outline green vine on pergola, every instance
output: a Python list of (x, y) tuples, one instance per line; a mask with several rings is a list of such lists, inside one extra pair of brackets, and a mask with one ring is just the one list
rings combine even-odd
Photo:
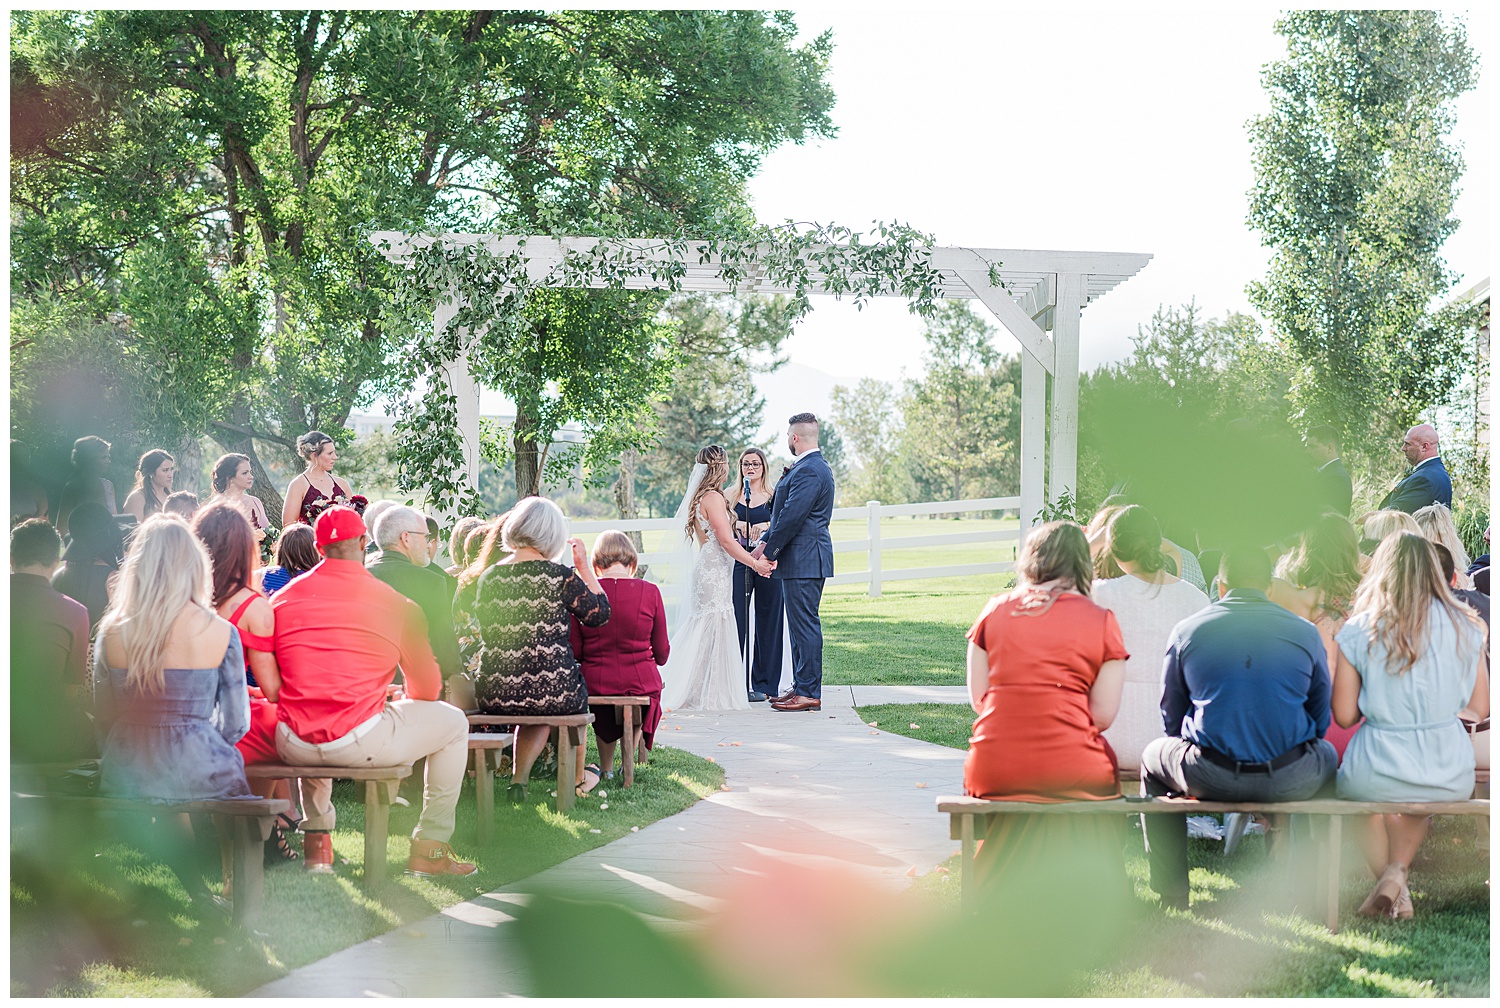
[[(928, 316), (943, 295), (943, 275), (930, 265), (933, 238), (905, 225), (876, 222), (869, 238), (844, 226), (789, 223), (781, 227), (760, 228), (745, 236), (700, 238), (678, 236), (640, 240), (603, 237), (585, 248), (568, 248), (561, 260), (537, 277), (522, 240), (513, 251), (493, 253), (483, 241), (455, 241), (438, 234), (410, 236), (405, 267), (396, 285), (395, 307), (409, 335), (400, 355), (409, 392), (395, 427), (399, 487), (409, 493), (426, 486), (431, 507), (451, 513), (479, 513), (483, 503), (467, 480), (456, 398), (440, 379), (441, 368), (465, 357), (480, 382), (510, 392), (511, 376), (499, 373), (500, 347), (530, 333), (524, 310), (534, 292), (555, 287), (631, 290), (644, 286), (668, 292), (680, 291), (690, 262), (715, 265), (715, 274), (731, 294), (761, 285), (789, 292), (791, 317), (801, 319), (811, 309), (810, 294), (851, 297), (860, 310), (872, 296), (904, 296), (912, 313)], [(441, 299), (458, 306), (442, 332), (434, 331), (434, 304)], [(492, 462), (500, 460), (492, 438), (485, 438), (481, 449)], [(990, 283), (1003, 288), (998, 262), (990, 264)]]

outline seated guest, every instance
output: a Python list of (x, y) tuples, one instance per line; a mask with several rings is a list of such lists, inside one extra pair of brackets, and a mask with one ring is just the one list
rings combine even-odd
[[(1350, 744), (1338, 774), (1338, 797), (1368, 801), (1411, 802), (1458, 801), (1471, 798), (1475, 780), (1474, 752), (1460, 720), (1480, 721), (1489, 715), (1489, 696), (1484, 654), (1485, 631), (1477, 615), (1456, 600), (1440, 577), (1436, 555), (1424, 538), (1409, 533), (1388, 537), (1376, 552), (1370, 573), (1355, 599), (1354, 613), (1337, 637), (1340, 653), (1334, 683), (1333, 710), (1338, 723), (1349, 726), (1363, 715), (1366, 723)], [(1361, 915), (1409, 918), (1414, 913), (1407, 881), (1411, 862), (1427, 833), (1429, 817), (1418, 815), (1371, 816), (1365, 855), (1379, 881), (1358, 910)]]
[[(1125, 494), (1113, 494), (1106, 498), (1086, 529), (1095, 571), (1095, 580), (1120, 578), (1124, 573), (1105, 548), (1106, 531), (1113, 518), (1124, 508), (1131, 505)], [(1207, 592), (1207, 583), (1197, 557), (1190, 551), (1164, 537), (1160, 541), (1160, 550), (1166, 561), (1163, 569), (1170, 576), (1179, 577), (1202, 592)]]
[[(250, 723), (239, 632), (210, 608), (212, 582), (208, 555), (185, 522), (173, 516), (152, 515), (139, 528), (121, 570), (118, 589), (99, 625), (94, 661), (95, 710), (102, 736), (100, 794), (156, 803), (255, 798), (246, 781), (242, 759), (234, 747)], [(167, 858), (197, 904), (211, 902), (198, 871), (181, 852)]]
[(371, 539), (366, 551), (366, 560), (367, 564), (378, 555), (380, 548), (372, 535), (382, 514), (386, 511), (397, 506), (399, 502), (382, 498), (367, 505), (363, 514), (366, 526), (371, 531)]
[(299, 522), (286, 527), (276, 541), (274, 549), (274, 566), (258, 568), (251, 574), (259, 589), (268, 597), (272, 596), (293, 579), (315, 567), (321, 558), (316, 549), (313, 528)]
[[(249, 520), (244, 513), (228, 502), (214, 501), (197, 513), (191, 528), (208, 551), (212, 572), (212, 605), (219, 616), (229, 621), (238, 630), (249, 678), (250, 727), (235, 745), (246, 764), (279, 762), (275, 744), (280, 676), (274, 652), (274, 617), (268, 600), (250, 586), (251, 572), (259, 549)], [(295, 819), (282, 813), (267, 844), (271, 863), (294, 862), (300, 857), (287, 840), (287, 832), (295, 827)], [(261, 781), (253, 789), (266, 798), (292, 799), (287, 781)]]
[[(1354, 596), (1367, 565), (1367, 559), (1360, 553), (1354, 527), (1342, 515), (1330, 513), (1324, 515), (1300, 535), (1296, 545), (1280, 561), (1268, 595), (1271, 600), (1315, 625), (1324, 644), (1329, 669), (1336, 663), (1337, 648), (1335, 638), (1351, 611)], [(1333, 746), (1341, 758), (1358, 725), (1348, 729), (1331, 724), (1324, 736)]]
[[(665, 664), (669, 655), (665, 610), (660, 591), (654, 583), (636, 578), (639, 557), (628, 535), (612, 529), (599, 535), (591, 552), (591, 566), (610, 603), (610, 620), (602, 626), (588, 626), (571, 616), (570, 644), (581, 668), (590, 696), (646, 696), (651, 700), (640, 719), (645, 749), (650, 750), (662, 715), (661, 702), (662, 681), (658, 666)], [(622, 725), (617, 722), (617, 709), (591, 706), (600, 764), (595, 770), (603, 778), (611, 780), (617, 746), (622, 736)]]
[(456, 521), (450, 535), (448, 549), (452, 563), (445, 571), (456, 579), (472, 558), (467, 554), (467, 539), (474, 529), (484, 524), (484, 520), (474, 516), (463, 516)]
[(84, 713), (90, 691), (88, 677), (89, 619), (86, 607), (56, 591), (49, 583), (60, 562), (61, 540), (45, 518), (35, 518), (18, 524), (11, 532), (10, 675), (11, 742), (13, 759), (20, 763), (56, 763), (95, 756), (93, 731)]
[[(1118, 797), (1116, 756), (1099, 732), (1111, 725), (1119, 707), (1128, 656), (1115, 615), (1090, 600), (1091, 570), (1088, 544), (1082, 529), (1071, 523), (1053, 521), (1030, 530), (1017, 561), (1018, 587), (989, 601), (968, 633), (967, 682), (976, 719), (964, 768), (965, 794), (988, 799), (1048, 802)], [(1098, 816), (1004, 815), (981, 847), (976, 864), (990, 885), (1000, 885), (1035, 867), (1048, 849), (1077, 848), (1077, 864), (1101, 866), (1103, 873), (1095, 890), (1100, 899), (1117, 890), (1123, 895), (1123, 818)]]
[(420, 606), (426, 618), (428, 638), (444, 679), (461, 671), (462, 666), (452, 620), (452, 596), (447, 577), (442, 571), (428, 566), (429, 550), (437, 546), (429, 534), (426, 519), (414, 509), (403, 505), (395, 505), (381, 512), (374, 525), (375, 539), (382, 552), (366, 563), (369, 572)]
[(468, 551), (471, 555), (469, 565), (458, 575), (453, 608), (453, 618), (465, 674), (472, 680), (477, 678), (482, 647), (479, 624), (474, 610), (479, 577), (506, 555), (502, 543), (503, 526), (509, 516), (508, 512), (492, 522), (470, 532)]
[(1421, 535), (1421, 529), (1409, 513), (1395, 510), (1377, 510), (1366, 515), (1363, 520), (1363, 539), (1360, 544), (1362, 552), (1370, 556), (1384, 539), (1397, 532), (1408, 532)]
[(1472, 589), (1472, 581), (1467, 574), (1470, 564), (1470, 560), (1460, 538), (1449, 508), (1441, 504), (1432, 504), (1417, 510), (1412, 516), (1425, 538), (1430, 542), (1444, 546), (1449, 552), (1458, 571), (1458, 587)]
[[(555, 503), (542, 497), (527, 497), (515, 506), (503, 526), (503, 544), (509, 555), (479, 576), (474, 609), (482, 640), (479, 675), (475, 687), (480, 714), (536, 716), (585, 713), (588, 690), (569, 641), (569, 613), (588, 626), (603, 626), (610, 618), (610, 602), (589, 565), (581, 540), (566, 538), (566, 519)], [(507, 795), (513, 803), (525, 801), (531, 768), (547, 742), (550, 730), (547, 725), (522, 725), (515, 732), (512, 784)], [(578, 746), (578, 793), (591, 792), (600, 778), (584, 766), (583, 746)], [(553, 560), (568, 545), (573, 550), (573, 570)]]
[[(334, 504), (319, 515), (314, 526), (316, 546), (325, 559), (311, 571), (279, 590), (271, 603), (275, 621), (275, 653), (281, 675), (276, 743), (280, 759), (292, 765), (339, 767), (405, 764), (426, 757), (422, 810), (412, 839), (407, 871), (420, 875), (473, 874), (475, 865), (456, 860), (448, 843), (454, 829), (455, 808), (467, 763), (467, 721), (460, 710), (440, 701), (442, 682), (420, 607), (366, 571), (363, 558), (368, 539), (363, 520), (354, 509)], [(336, 826), (330, 780), (304, 780), (304, 856), (310, 871), (332, 872), (331, 830)], [(405, 675), (405, 699), (386, 700), (398, 669)]]
[(103, 505), (90, 501), (78, 505), (72, 512), (72, 533), (63, 556), (63, 565), (52, 578), (53, 588), (83, 604), (88, 610), (91, 626), (97, 626), (111, 600), (111, 584), (119, 568), (125, 551), (121, 531), (115, 519)]
[[(1490, 598), (1477, 590), (1460, 589), (1456, 587), (1457, 575), (1450, 555), (1444, 546), (1433, 544), (1444, 582), (1448, 584), (1456, 597), (1476, 612), (1483, 621), (1487, 635), (1490, 624)], [(1476, 721), (1464, 720), (1464, 726), (1473, 744), (1477, 770), (1489, 771), (1489, 717)], [(1487, 677), (1487, 667), (1480, 673)]]
[(1105, 551), (1123, 571), (1122, 577), (1095, 581), (1090, 594), (1095, 603), (1115, 614), (1129, 658), (1126, 663), (1119, 713), (1104, 734), (1123, 768), (1138, 769), (1140, 753), (1149, 742), (1161, 736), (1161, 669), (1168, 636), (1180, 621), (1209, 605), (1208, 596), (1185, 580), (1167, 573), (1160, 529), (1154, 517), (1143, 507), (1132, 505), (1119, 510), (1107, 526)]
[[(1169, 639), (1164, 665), (1163, 722), (1167, 737), (1151, 742), (1141, 756), (1142, 793), (1148, 796), (1181, 795), (1224, 801), (1284, 801), (1310, 798), (1331, 781), (1337, 764), (1336, 751), (1322, 736), (1330, 720), (1331, 686), (1324, 645), (1312, 624), (1270, 601), (1266, 594), (1272, 579), (1270, 560), (1263, 549), (1243, 547), (1226, 551), (1218, 575), (1228, 590), (1220, 600), (1179, 624)], [(1187, 910), (1189, 894), (1185, 815), (1144, 816), (1151, 863), (1151, 886), (1166, 907)]]
[(174, 514), (185, 519), (190, 520), (199, 505), (197, 494), (185, 490), (172, 493), (163, 504), (162, 512), (168, 514)]

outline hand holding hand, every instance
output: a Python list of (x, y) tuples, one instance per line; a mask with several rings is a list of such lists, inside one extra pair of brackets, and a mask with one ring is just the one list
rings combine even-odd
[(765, 560), (763, 557), (756, 556), (756, 561), (753, 567), (757, 574), (764, 578), (768, 578), (775, 566), (773, 562)]

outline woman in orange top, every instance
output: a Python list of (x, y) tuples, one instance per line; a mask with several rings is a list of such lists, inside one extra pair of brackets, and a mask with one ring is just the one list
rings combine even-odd
[[(1114, 614), (1089, 600), (1093, 566), (1084, 530), (1072, 523), (1053, 521), (1030, 531), (1017, 559), (1017, 589), (991, 599), (969, 633), (968, 685), (977, 717), (963, 776), (967, 795), (989, 799), (1046, 802), (1118, 798), (1116, 757), (1101, 734), (1118, 712), (1128, 655)], [(976, 864), (981, 878), (1016, 877), (1040, 869), (1038, 857), (1061, 858), (1056, 864), (1096, 864), (1124, 895), (1121, 817), (1007, 814), (999, 819), (980, 849)]]

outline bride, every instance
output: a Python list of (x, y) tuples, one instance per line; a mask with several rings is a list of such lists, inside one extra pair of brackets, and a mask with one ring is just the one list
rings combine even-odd
[(670, 657), (663, 669), (662, 706), (675, 710), (749, 710), (748, 689), (739, 647), (732, 599), (731, 578), (735, 560), (763, 575), (769, 573), (773, 566), (763, 558), (751, 556), (734, 538), (728, 503), (721, 489), (728, 476), (727, 454), (721, 446), (711, 445), (699, 450), (678, 518), (684, 522), (684, 550), (698, 546), (686, 587), (672, 606), (669, 582), (685, 580), (670, 575), (662, 580), (672, 626)]

